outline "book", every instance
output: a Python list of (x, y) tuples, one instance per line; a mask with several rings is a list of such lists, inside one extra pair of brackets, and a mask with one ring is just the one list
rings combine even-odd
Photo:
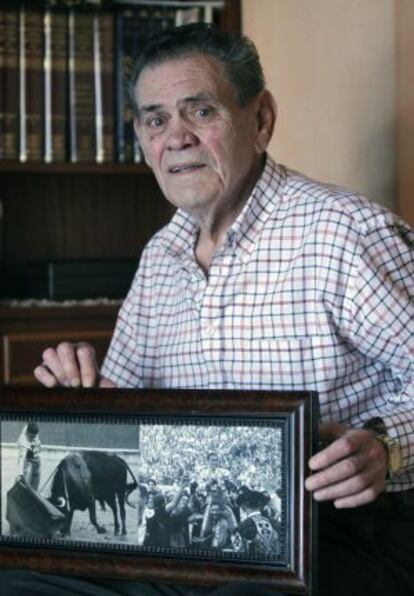
[(116, 15), (115, 34), (115, 62), (116, 84), (116, 158), (119, 163), (133, 162), (135, 151), (134, 144), (133, 113), (130, 104), (127, 91), (128, 83), (131, 73), (133, 61), (133, 50), (134, 20), (136, 20), (136, 11), (129, 9), (117, 11)]
[(19, 140), (19, 161), (42, 161), (43, 135), (42, 131), (43, 109), (43, 12), (36, 10), (27, 10), (22, 6), (19, 16), (19, 73), (20, 117)]
[(96, 161), (100, 163), (113, 160), (114, 148), (114, 83), (113, 60), (113, 38), (114, 34), (112, 13), (101, 13), (94, 16), (94, 64), (95, 86), (95, 108), (96, 142)]
[(94, 53), (93, 20), (95, 16), (90, 12), (79, 12), (69, 9), (68, 22), (68, 59), (69, 67), (68, 71), (69, 87), (69, 157), (71, 162), (86, 161), (95, 161), (96, 149), (95, 102)]
[[(151, 22), (151, 9), (142, 6), (140, 9), (135, 9), (132, 24), (132, 29), (131, 46), (127, 50), (131, 57), (130, 67), (130, 71), (126, 73), (126, 79), (125, 84), (129, 84), (129, 80), (131, 76), (135, 61), (139, 53), (140, 53), (148, 38), (148, 28)], [(132, 151), (132, 161), (139, 164), (143, 158), (141, 149), (138, 137), (135, 134), (133, 127), (133, 115), (132, 110), (128, 104), (125, 109), (130, 112), (130, 124)], [(127, 120), (125, 125), (129, 127), (129, 123)]]
[(67, 140), (66, 127), (67, 79), (67, 16), (65, 11), (53, 11), (46, 9), (44, 17), (44, 147), (44, 161), (48, 163), (53, 162), (60, 162), (66, 159)]
[(2, 83), (1, 90), (2, 99), (1, 112), (1, 121), (0, 154), (2, 159), (16, 160), (18, 156), (18, 134), (19, 92), (19, 13), (14, 10), (6, 10), (2, 12), (2, 19), (0, 29), (0, 33), (2, 41), (3, 66), (1, 70)]
[[(147, 6), (134, 9), (132, 19), (130, 35), (131, 35), (131, 45), (125, 44), (123, 51), (125, 56), (131, 56), (127, 63), (130, 70), (126, 69), (126, 84), (130, 77), (135, 60), (151, 36), (169, 28), (174, 26), (175, 20), (175, 10), (169, 6)], [(138, 138), (134, 135), (132, 141), (132, 160), (136, 163), (142, 162), (142, 153)], [(129, 126), (129, 120), (125, 118), (125, 126)], [(131, 121), (133, 114), (128, 114)], [(132, 124), (129, 130), (133, 131)]]
[[(196, 22), (203, 21), (202, 15), (200, 7), (191, 7), (193, 8), (187, 7), (189, 8), (178, 8), (175, 12), (175, 25), (180, 26)], [(211, 8), (206, 6), (206, 13), (208, 8)], [(208, 10), (208, 16), (210, 13)]]
[(4, 95), (3, 91), (5, 83), (4, 80), (5, 58), (5, 36), (4, 17), (4, 13), (0, 12), (0, 160), (4, 158), (4, 115)]

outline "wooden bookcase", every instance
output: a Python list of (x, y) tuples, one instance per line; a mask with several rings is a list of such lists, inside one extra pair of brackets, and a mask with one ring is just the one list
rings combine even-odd
[[(174, 211), (163, 197), (150, 170), (143, 164), (50, 163), (31, 162), (23, 163), (0, 160), (0, 200), (2, 208), (0, 261), (2, 270), (2, 297), (16, 300), (26, 298), (22, 285), (23, 273), (28, 261), (71, 259), (137, 258), (137, 262), (142, 249), (153, 233), (168, 221)], [(118, 305), (29, 307), (14, 306), (3, 300), (0, 309), (0, 383), (36, 383), (31, 374), (34, 366), (40, 362), (43, 349), (64, 340), (89, 341), (97, 346), (98, 356), (102, 359), (114, 326)], [(227, 0), (220, 14), (220, 26), (228, 30), (240, 30), (240, 0)]]

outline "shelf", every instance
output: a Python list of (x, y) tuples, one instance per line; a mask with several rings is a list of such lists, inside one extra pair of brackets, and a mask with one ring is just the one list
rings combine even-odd
[(99, 164), (92, 162), (81, 162), (77, 163), (59, 162), (50, 164), (38, 162), (31, 162), (23, 163), (15, 161), (6, 161), (0, 161), (0, 173), (18, 173), (43, 174), (47, 173), (64, 174), (152, 174), (151, 169), (144, 163), (135, 164), (131, 163), (126, 164), (110, 163)]
[(43, 319), (70, 319), (74, 317), (81, 319), (89, 319), (92, 317), (106, 316), (115, 317), (121, 305), (122, 301), (113, 300), (106, 302), (92, 299), (90, 300), (71, 300), (63, 301), (59, 303), (45, 300), (0, 300), (0, 321)]

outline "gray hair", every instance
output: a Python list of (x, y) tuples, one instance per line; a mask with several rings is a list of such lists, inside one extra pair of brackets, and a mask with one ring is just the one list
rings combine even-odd
[(214, 57), (223, 65), (226, 78), (233, 85), (239, 106), (243, 107), (261, 91), (265, 88), (265, 80), (257, 49), (251, 40), (245, 36), (223, 31), (212, 25), (203, 23), (193, 23), (170, 29), (151, 37), (137, 58), (133, 67), (128, 88), (129, 97), (135, 114), (137, 114), (137, 109), (134, 91), (135, 86), (143, 69), (147, 67), (157, 65), (172, 60), (199, 54)]

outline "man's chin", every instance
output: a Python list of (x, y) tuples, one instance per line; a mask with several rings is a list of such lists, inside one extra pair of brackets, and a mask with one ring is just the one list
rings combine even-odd
[(206, 194), (206, 186), (187, 189), (189, 188), (185, 188), (178, 189), (174, 188), (173, 192), (171, 189), (166, 189), (164, 193), (168, 201), (178, 208), (191, 212), (193, 210), (203, 209), (208, 206), (216, 195), (211, 192)]

